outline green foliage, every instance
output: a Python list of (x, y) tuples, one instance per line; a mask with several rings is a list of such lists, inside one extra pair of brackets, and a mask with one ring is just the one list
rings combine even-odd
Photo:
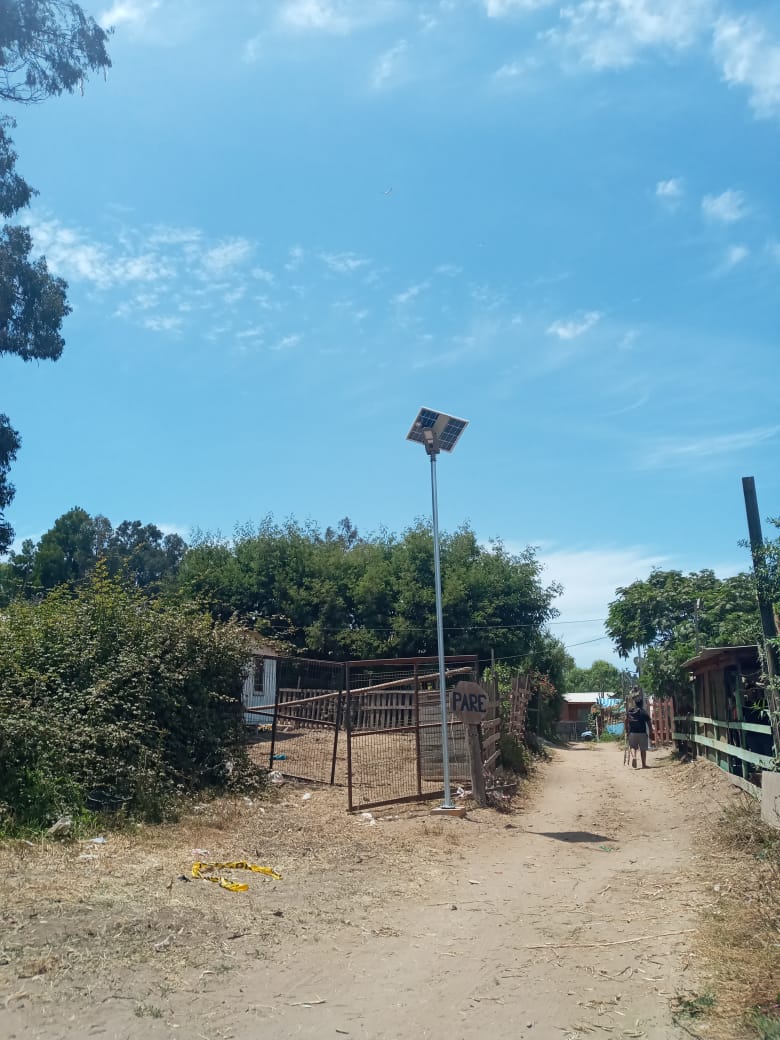
[(624, 683), (624, 675), (614, 664), (601, 660), (597, 660), (587, 669), (573, 667), (566, 672), (565, 681), (566, 692), (582, 692), (621, 693)]
[[(768, 1013), (762, 1010), (755, 1010), (748, 1018), (749, 1023), (756, 1031), (757, 1040), (780, 1040), (780, 1019), (776, 1011), (773, 1013)], [(778, 1005), (780, 1005), (780, 994), (778, 994)]]
[(648, 579), (617, 590), (617, 599), (610, 604), (606, 628), (618, 652), (625, 657), (640, 647), (647, 647), (640, 682), (645, 693), (660, 696), (673, 696), (682, 692), (687, 681), (679, 665), (696, 654), (697, 628), (700, 646), (710, 647), (753, 644), (760, 640), (760, 619), (757, 606), (755, 582), (751, 575), (741, 574), (721, 580), (710, 569), (684, 575), (681, 571), (654, 570)]
[(43, 100), (81, 87), (90, 72), (106, 70), (112, 65), (106, 50), (108, 34), (72, 0), (0, 0), (0, 100), (26, 104)]
[[(346, 518), (335, 532), (291, 520), (280, 526), (269, 517), (258, 527), (240, 529), (233, 543), (201, 536), (180, 563), (176, 585), (180, 601), (197, 600), (219, 619), (236, 615), (253, 623), (261, 634), (287, 641), (296, 651), (324, 658), (435, 655), (437, 647), (431, 525), (420, 521), (397, 537), (384, 531), (370, 537), (360, 537)], [(538, 652), (541, 660), (546, 652), (539, 639), (542, 626), (557, 613), (552, 604), (560, 588), (541, 584), (541, 567), (532, 550), (511, 556), (499, 542), (484, 548), (469, 527), (464, 527), (441, 537), (445, 652), (488, 654), (491, 646), (499, 657), (523, 657)]]
[(6, 551), (13, 537), (13, 531), (4, 516), (4, 511), (12, 500), (15, 492), (14, 486), (8, 481), (7, 474), (20, 446), (20, 440), (15, 430), (11, 427), (7, 416), (0, 414), (0, 554)]
[(530, 770), (530, 754), (526, 746), (518, 741), (510, 734), (502, 731), (499, 740), (500, 762), (503, 768), (520, 775), (527, 775)]
[(99, 561), (103, 562), (109, 574), (122, 576), (133, 585), (148, 592), (158, 592), (175, 572), (187, 548), (186, 543), (176, 534), (165, 535), (155, 524), (142, 525), (140, 521), (123, 521), (115, 530), (107, 518), (100, 515), (93, 517), (77, 506), (59, 517), (37, 544), (26, 539), (19, 552), (12, 554), (8, 564), (0, 566), (0, 603), (9, 601), (15, 595), (33, 597), (66, 583), (74, 584), (82, 581), (94, 571)]
[[(109, 35), (72, 0), (0, 0), (0, 101), (26, 104), (80, 88), (90, 72), (107, 69), (111, 64), (105, 47)], [(51, 275), (44, 258), (32, 258), (32, 238), (27, 227), (6, 225), (0, 229), (0, 355), (13, 354), (24, 360), (57, 360), (63, 351), (62, 322), (70, 311), (66, 297), (66, 282)], [(35, 192), (16, 171), (17, 156), (9, 132), (15, 121), (0, 116), (0, 215), (8, 219), (25, 207)], [(0, 418), (0, 556), (6, 552), (13, 539), (13, 531), (3, 514), (14, 495), (14, 486), (7, 481), (7, 474), (21, 442), (4, 414)]]
[(678, 997), (675, 1003), (675, 1017), (681, 1016), (692, 1017), (699, 1017), (703, 1015), (714, 1007), (716, 1002), (714, 995), (708, 991), (688, 997)]
[(49, 274), (45, 258), (31, 258), (33, 247), (31, 235), (27, 228), (7, 225), (0, 230), (0, 355), (13, 354), (24, 360), (58, 360), (64, 347), (61, 331), (62, 320), (71, 312), (66, 300), (66, 282)]
[(237, 740), (240, 731), (242, 670), (245, 658), (241, 632), (232, 624), (214, 626), (209, 616), (152, 602), (108, 576), (100, 566), (92, 578), (74, 593), (64, 586), (36, 604), (17, 599), (0, 614), (0, 804), (5, 815), (5, 828), (45, 825), (63, 811), (79, 812), (90, 789), (105, 789), (126, 797), (130, 811), (149, 819), (159, 818), (179, 793), (226, 782), (231, 770), (241, 770), (245, 764)]
[[(490, 667), (484, 671), (483, 681), (490, 683), (497, 678), (502, 717), (507, 718), (509, 709), (509, 695), (515, 677), (520, 673), (529, 680), (530, 690), (526, 722), (526, 731), (547, 739), (554, 739), (564, 701), (562, 692), (555, 684), (555, 679), (559, 681), (568, 656), (562, 644), (548, 633), (540, 633), (529, 653), (517, 664), (498, 661), (494, 671)], [(507, 753), (512, 755), (511, 745), (507, 743)], [(504, 727), (504, 736), (509, 736)]]

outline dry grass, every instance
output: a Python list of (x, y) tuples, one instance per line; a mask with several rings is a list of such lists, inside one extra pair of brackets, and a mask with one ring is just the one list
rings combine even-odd
[[(709, 810), (700, 824), (701, 871), (702, 887), (710, 900), (702, 914), (702, 927), (698, 937), (698, 957), (702, 966), (701, 993), (712, 994), (713, 1001), (701, 1007), (694, 1029), (717, 1040), (780, 1040), (779, 1004), (780, 996), (780, 834), (761, 822), (759, 805), (751, 797), (734, 788), (716, 768), (702, 761), (681, 767), (678, 775), (699, 789)], [(697, 1004), (699, 994), (687, 994), (683, 1002)]]
[[(60, 1002), (81, 993), (93, 1002), (123, 994), (141, 1007), (154, 1006), (154, 998), (204, 975), (230, 971), (248, 959), (273, 957), (287, 939), (317, 942), (331, 923), (355, 927), (357, 936), (384, 927), (383, 906), (389, 898), (415, 894), (434, 878), (443, 878), (452, 860), (484, 836), (486, 828), (503, 829), (506, 819), (488, 810), (471, 810), (466, 827), (430, 818), (430, 804), (374, 810), (374, 821), (346, 813), (344, 790), (289, 783), (258, 798), (224, 798), (201, 805), (179, 824), (106, 833), (107, 843), (41, 840), (31, 844), (19, 841), (0, 843), (0, 995), (18, 993), (21, 983), (37, 999)], [(230, 893), (209, 882), (189, 879), (193, 860), (247, 861), (271, 866), (283, 875), (281, 882), (233, 871), (233, 878), (249, 883), (248, 893)]]

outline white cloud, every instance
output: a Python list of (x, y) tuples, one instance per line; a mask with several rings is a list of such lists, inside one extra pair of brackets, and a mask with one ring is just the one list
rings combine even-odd
[(560, 16), (565, 28), (552, 30), (546, 34), (547, 38), (574, 52), (583, 63), (595, 69), (626, 67), (636, 62), (643, 50), (650, 49), (677, 51), (690, 47), (708, 28), (711, 22), (712, 0), (583, 0), (561, 9)]
[(713, 53), (721, 68), (724, 81), (731, 86), (746, 87), (750, 93), (749, 102), (758, 117), (767, 117), (780, 114), (780, 44), (769, 39), (765, 28), (755, 19), (746, 17), (738, 18), (723, 16), (716, 21), (713, 37)]
[(504, 64), (497, 69), (493, 74), (494, 80), (507, 84), (512, 83), (516, 83), (519, 79), (528, 77), (529, 73), (535, 70), (538, 64), (537, 58), (530, 55)]
[(252, 245), (248, 240), (241, 238), (227, 240), (207, 250), (202, 254), (201, 261), (204, 271), (213, 276), (220, 275), (239, 265), (248, 259), (252, 252)]
[(400, 305), (404, 305), (412, 301), (429, 287), (429, 282), (426, 281), (421, 283), (411, 285), (408, 289), (398, 294), (393, 298), (393, 302)]
[(547, 329), (547, 334), (556, 336), (561, 340), (572, 340), (586, 333), (600, 321), (602, 314), (596, 310), (584, 313), (580, 319), (558, 320), (554, 321)]
[(141, 324), (145, 328), (154, 332), (179, 332), (184, 322), (180, 316), (170, 315), (155, 315), (144, 319)]
[(186, 540), (191, 536), (192, 528), (170, 523), (156, 523), (155, 526), (165, 535), (177, 535)]
[(631, 546), (572, 549), (540, 548), (539, 559), (545, 565), (544, 580), (560, 582), (564, 587), (563, 595), (554, 603), (560, 611), (559, 624), (552, 625), (551, 630), (556, 637), (562, 640), (581, 667), (587, 667), (596, 659), (617, 660), (610, 641), (605, 635), (603, 621), (606, 617), (609, 603), (616, 598), (616, 589), (647, 578), (653, 568), (668, 565), (669, 560), (642, 547)]
[(246, 295), (246, 286), (240, 285), (227, 291), (223, 296), (223, 300), (226, 305), (231, 306), (239, 302)]
[(347, 274), (367, 265), (369, 261), (351, 252), (339, 252), (335, 253), (324, 253), (320, 254), (320, 258), (330, 270), (336, 273)]
[(278, 22), (285, 29), (301, 32), (320, 32), (335, 35), (346, 35), (357, 29), (385, 20), (394, 14), (398, 5), (394, 0), (284, 0), (278, 14)]
[(667, 205), (676, 206), (682, 198), (684, 194), (684, 183), (682, 178), (676, 177), (665, 180), (661, 180), (657, 182), (655, 192), (656, 197), (660, 199)]
[(254, 325), (240, 331), (236, 335), (237, 339), (242, 340), (252, 339), (255, 340), (262, 338), (267, 330), (265, 325)]
[(733, 455), (776, 438), (780, 430), (780, 425), (755, 428), (731, 434), (721, 434), (688, 439), (676, 438), (668, 438), (658, 442), (646, 453), (643, 464), (646, 468), (653, 468), (675, 464), (698, 463), (715, 460), (724, 456)]
[(242, 60), (246, 63), (250, 64), (257, 61), (263, 53), (263, 43), (265, 38), (263, 33), (260, 33), (250, 38), (245, 42), (242, 53)]
[(344, 10), (342, 5), (332, 0), (289, 0), (282, 7), (280, 11), (280, 21), (289, 27), (298, 30), (309, 30), (324, 31), (332, 33), (348, 33), (352, 27), (352, 20)]
[(750, 251), (747, 246), (740, 244), (735, 244), (728, 248), (724, 261), (724, 270), (730, 270), (742, 263), (749, 257)]
[(299, 344), (301, 340), (301, 336), (297, 334), (291, 334), (280, 339), (272, 348), (273, 350), (278, 351), (288, 350), (293, 348)]
[(724, 223), (734, 223), (744, 218), (747, 214), (746, 200), (743, 191), (729, 189), (717, 196), (707, 195), (703, 197), (701, 205), (704, 216), (713, 221)]
[(289, 271), (294, 271), (298, 269), (302, 263), (304, 258), (304, 251), (302, 247), (298, 246), (293, 246), (288, 251), (288, 260), (284, 268)]
[(484, 6), (487, 16), (493, 18), (503, 18), (519, 13), (526, 13), (552, 5), (552, 0), (484, 0)]
[(462, 269), (460, 266), (450, 263), (439, 264), (434, 270), (434, 273), (443, 276), (454, 277), (462, 273)]
[(275, 277), (273, 273), (261, 267), (255, 267), (250, 272), (252, 277), (269, 285), (273, 285), (275, 282)]
[(29, 223), (36, 250), (45, 256), (52, 271), (70, 280), (90, 282), (100, 289), (107, 289), (119, 285), (137, 282), (148, 282), (172, 277), (173, 271), (167, 260), (154, 251), (145, 250), (134, 253), (118, 253), (109, 246), (89, 239), (84, 232), (66, 226), (56, 219), (42, 220), (33, 216)]
[(143, 26), (152, 12), (160, 6), (160, 0), (117, 0), (110, 9), (99, 16), (99, 24), (105, 28), (120, 27), (125, 24), (136, 29)]
[(359, 307), (358, 303), (352, 299), (336, 300), (332, 306), (335, 311), (352, 319), (356, 324), (360, 324), (369, 316), (370, 312), (368, 309)]
[(376, 89), (381, 89), (388, 86), (391, 82), (396, 81), (402, 76), (405, 64), (405, 57), (408, 51), (408, 44), (406, 40), (402, 39), (382, 54), (377, 60), (371, 78), (372, 86)]
[(157, 225), (152, 231), (149, 237), (149, 241), (153, 244), (176, 245), (194, 244), (200, 241), (202, 237), (201, 230), (194, 228), (183, 228), (166, 225)]

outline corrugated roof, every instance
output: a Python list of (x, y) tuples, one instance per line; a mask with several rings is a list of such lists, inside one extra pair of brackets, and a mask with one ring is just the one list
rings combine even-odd
[(753, 645), (733, 646), (729, 646), (710, 648), (705, 648), (692, 658), (686, 661), (681, 665), (681, 669), (688, 669), (697, 664), (702, 663), (719, 655), (725, 653), (739, 653), (758, 652), (758, 648), (754, 643)]
[(612, 695), (598, 692), (576, 692), (564, 694), (564, 700), (569, 703), (576, 704), (594, 704), (600, 701), (606, 704), (619, 699)]

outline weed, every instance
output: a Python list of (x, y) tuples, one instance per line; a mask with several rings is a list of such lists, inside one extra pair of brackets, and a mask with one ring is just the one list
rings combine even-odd
[(692, 995), (688, 997), (678, 996), (675, 1001), (674, 1012), (675, 1016), (697, 1017), (701, 1016), (713, 1008), (715, 1004), (715, 997), (709, 992), (705, 992), (698, 995)]
[(154, 1005), (142, 1003), (137, 1005), (134, 1012), (137, 1017), (149, 1017), (157, 1019), (161, 1019), (163, 1016), (162, 1010)]
[(749, 1025), (756, 1030), (758, 1040), (780, 1040), (780, 1018), (776, 1017), (776, 1012), (770, 1015), (762, 1010), (757, 1010), (747, 1017)]

